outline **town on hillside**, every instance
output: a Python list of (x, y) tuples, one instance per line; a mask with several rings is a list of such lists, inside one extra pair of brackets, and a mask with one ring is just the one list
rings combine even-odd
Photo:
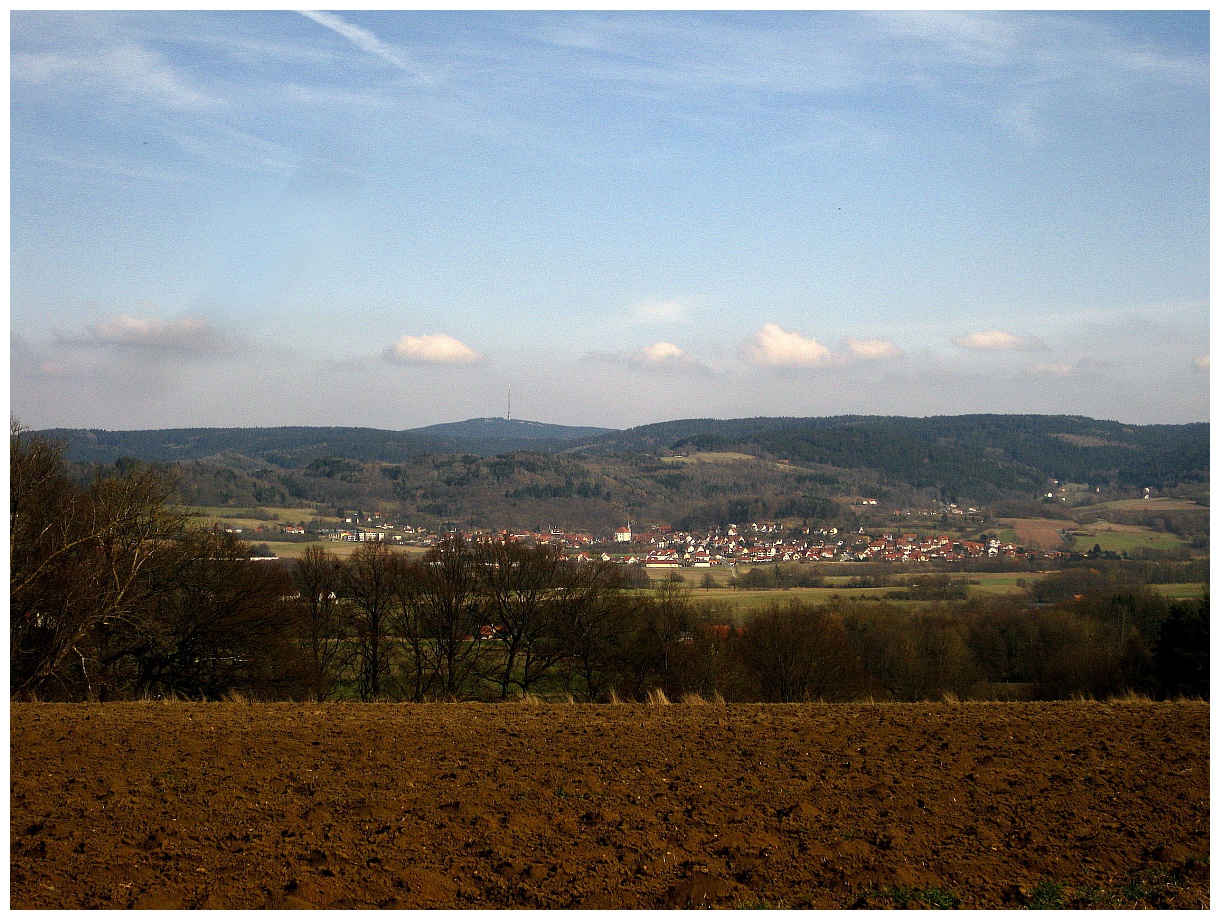
[[(1059, 558), (1068, 554), (1054, 551), (1037, 551), (992, 537), (975, 540), (944, 534), (920, 535), (895, 529), (868, 532), (863, 526), (852, 532), (834, 527), (785, 527), (777, 523), (735, 524), (701, 533), (680, 532), (665, 524), (634, 532), (625, 525), (610, 536), (560, 530), (543, 531), (482, 529), (463, 531), (467, 536), (557, 547), (564, 558), (578, 562), (600, 561), (643, 566), (650, 569), (708, 568), (715, 566), (833, 562), (951, 563), (1001, 558), (1018, 560)], [(346, 515), (339, 526), (281, 526), (281, 532), (290, 537), (311, 537), (338, 542), (382, 542), (392, 545), (428, 548), (438, 543), (446, 534), (391, 521), (380, 513), (365, 514), (358, 512)]]

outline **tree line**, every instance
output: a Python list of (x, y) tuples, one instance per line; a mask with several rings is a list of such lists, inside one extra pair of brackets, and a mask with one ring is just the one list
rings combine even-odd
[(697, 602), (680, 582), (644, 589), (627, 583), (621, 566), (564, 561), (549, 548), (452, 536), (417, 559), (370, 542), (344, 560), (313, 544), (294, 562), (255, 561), (233, 536), (202, 527), (171, 505), (174, 483), (166, 471), (123, 462), (82, 484), (66, 474), (60, 447), (13, 426), (10, 453), (10, 690), (15, 699), (104, 700), (167, 696), (214, 700), (236, 692), (259, 699), (506, 700), (528, 695), (589, 701), (695, 695), (736, 701), (915, 700), (957, 696), (1052, 698), (1137, 692), (1157, 696), (1208, 696), (1208, 600), (1172, 602), (1103, 568), (1066, 570), (1037, 581), (1027, 597), (955, 601), (952, 591), (918, 612), (891, 603), (835, 600), (815, 607), (798, 601), (771, 605), (740, 622), (727, 607)]

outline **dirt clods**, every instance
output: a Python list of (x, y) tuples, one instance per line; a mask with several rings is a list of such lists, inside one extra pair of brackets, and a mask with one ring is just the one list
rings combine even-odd
[(1201, 703), (1084, 703), (730, 706), (146, 704), (11, 705), (10, 902), (12, 908), (791, 908), (1206, 907), (1209, 903), (1209, 707)]

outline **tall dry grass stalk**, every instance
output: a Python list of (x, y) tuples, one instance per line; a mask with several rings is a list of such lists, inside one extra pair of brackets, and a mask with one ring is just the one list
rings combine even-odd
[(650, 706), (669, 706), (671, 703), (664, 691), (658, 688), (648, 692), (646, 699), (646, 704)]
[(1155, 702), (1152, 698), (1145, 694), (1139, 693), (1133, 690), (1127, 690), (1124, 693), (1110, 697), (1109, 702), (1129, 704), (1151, 704)]

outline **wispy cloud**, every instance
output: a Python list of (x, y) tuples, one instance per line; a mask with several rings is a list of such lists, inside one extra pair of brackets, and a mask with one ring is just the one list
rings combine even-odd
[(213, 105), (216, 101), (211, 95), (187, 84), (172, 66), (157, 52), (140, 44), (129, 42), (112, 47), (89, 50), (65, 50), (13, 53), (10, 63), (10, 74), (15, 81), (78, 92), (106, 93), (178, 109), (197, 109)]
[(998, 351), (1029, 350), (1045, 348), (1045, 344), (1035, 336), (1019, 335), (997, 330), (974, 332), (954, 338), (953, 343), (959, 347), (975, 350)]
[(443, 334), (434, 334), (419, 336), (404, 335), (384, 352), (385, 359), (391, 363), (402, 364), (424, 363), (431, 364), (462, 364), (480, 362), (484, 357), (456, 338)]
[(345, 38), (363, 51), (381, 58), (400, 70), (413, 76), (423, 82), (431, 82), (432, 75), (405, 56), (401, 50), (383, 41), (370, 31), (347, 21), (334, 14), (316, 11), (298, 11), (302, 15)]
[(756, 335), (755, 341), (745, 348), (744, 357), (748, 362), (759, 366), (778, 367), (815, 367), (838, 366), (846, 362), (844, 356), (835, 353), (814, 339), (793, 331), (787, 331), (775, 324), (769, 323), (762, 327)]
[(693, 309), (690, 303), (682, 300), (648, 300), (635, 305), (630, 312), (630, 318), (633, 323), (648, 324), (681, 323), (688, 320)]
[(898, 357), (902, 355), (902, 351), (890, 341), (881, 339), (859, 339), (848, 337), (843, 341), (852, 357), (863, 359), (882, 359)]
[(136, 317), (126, 314), (120, 314), (95, 325), (83, 339), (61, 339), (61, 344), (117, 347), (152, 352), (202, 355), (224, 350), (223, 336), (204, 320), (193, 317), (167, 321), (154, 317)]
[(1074, 369), (1072, 364), (1064, 362), (1055, 362), (1032, 365), (1029, 369), (1030, 373), (1036, 376), (1065, 377), (1071, 376)]

